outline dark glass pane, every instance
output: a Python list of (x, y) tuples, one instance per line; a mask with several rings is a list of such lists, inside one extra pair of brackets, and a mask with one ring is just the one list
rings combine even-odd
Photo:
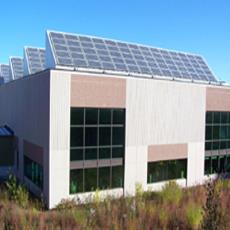
[(110, 187), (110, 167), (101, 167), (103, 168), (99, 168), (99, 188), (102, 189), (106, 189)]
[(174, 179), (185, 178), (187, 177), (187, 160), (185, 159), (181, 160), (174, 160), (166, 161), (152, 162), (148, 163), (148, 174), (147, 179), (148, 183), (152, 183), (162, 181)]
[(99, 130), (99, 145), (111, 145), (111, 128), (109, 127), (100, 127)]
[(85, 149), (85, 160), (92, 160), (97, 159), (97, 150), (98, 149), (94, 148), (90, 149), (92, 148), (88, 149), (89, 148)]
[(71, 127), (71, 147), (79, 147), (83, 146), (83, 128), (81, 128)]
[(112, 168), (112, 188), (123, 187), (123, 166), (115, 166), (113, 167)]
[(213, 126), (213, 139), (219, 139), (220, 133), (220, 127), (218, 126)]
[(218, 142), (213, 142), (212, 145), (212, 150), (219, 150), (219, 142), (217, 141)]
[(230, 173), (230, 155), (228, 155), (226, 156), (226, 160), (225, 171), (229, 173)]
[(83, 125), (84, 123), (84, 109), (75, 108), (71, 108), (71, 125)]
[(97, 124), (98, 118), (98, 109), (88, 109), (84, 110), (86, 111), (86, 122), (84, 123), (89, 124)]
[(219, 166), (218, 165), (218, 158), (219, 157), (216, 156), (212, 157), (212, 173), (218, 173)]
[(206, 138), (204, 139), (208, 140), (211, 140), (212, 138), (212, 126), (206, 126)]
[(224, 173), (225, 171), (225, 166), (224, 168), (225, 164), (225, 156), (219, 156), (219, 172), (217, 173)]
[(115, 145), (124, 145), (124, 128), (122, 127), (114, 127), (113, 130), (112, 134), (113, 136), (112, 140), (113, 140), (112, 144)]
[(112, 158), (123, 158), (124, 156), (124, 148), (122, 147), (113, 147), (112, 150)]
[(156, 172), (154, 171), (156, 171), (156, 167), (154, 167), (154, 163), (150, 162), (149, 164), (148, 162), (148, 170), (147, 183), (153, 183), (154, 181), (155, 176)]
[(176, 169), (177, 173), (176, 174), (176, 178), (174, 179), (181, 178), (186, 178), (187, 176), (187, 160), (177, 160)]
[(211, 174), (211, 157), (205, 157), (205, 175), (207, 175)]
[(157, 173), (156, 177), (156, 181), (162, 181), (167, 180), (168, 176), (168, 161), (158, 161), (160, 162), (156, 162), (156, 169), (157, 167), (156, 173)]
[(113, 112), (113, 124), (124, 124), (124, 110), (122, 109), (114, 109)]
[(110, 146), (109, 148), (100, 148), (99, 151), (99, 159), (107, 159), (111, 158), (111, 153), (110, 155), (111, 150)]
[(205, 145), (205, 150), (212, 150), (212, 142), (206, 142)]
[(226, 112), (222, 112), (221, 115), (221, 122), (222, 124), (226, 124), (228, 121), (228, 113)]
[(100, 109), (100, 124), (111, 124), (111, 109)]
[(227, 132), (228, 139), (230, 139), (230, 126), (227, 126), (228, 131)]
[(227, 126), (221, 126), (220, 129), (220, 139), (227, 139)]
[(85, 146), (96, 146), (97, 144), (97, 128), (95, 127), (96, 128), (92, 127), (88, 127), (86, 128), (85, 129)]
[(177, 171), (177, 162), (176, 160), (173, 160), (169, 161), (165, 162), (167, 161), (163, 162), (168, 165), (166, 166), (168, 169), (167, 175), (165, 179), (164, 177), (165, 180), (178, 178)]
[(33, 161), (29, 158), (25, 156), (24, 157), (24, 174), (29, 180), (42, 189), (43, 187), (43, 167), (39, 164)]
[(84, 190), (85, 192), (90, 191), (95, 191), (97, 187), (97, 168), (88, 168), (86, 169), (85, 170), (85, 188)]
[(214, 112), (214, 122), (212, 122), (216, 124), (220, 123), (220, 112)]
[(227, 148), (230, 149), (230, 141), (227, 141)]
[(70, 194), (79, 193), (79, 192), (83, 192), (83, 169), (73, 169), (75, 170), (70, 170)]
[(206, 112), (206, 124), (212, 124), (212, 120), (213, 114), (212, 112)]
[(70, 160), (73, 161), (83, 160), (83, 149), (71, 149), (70, 154)]
[(220, 144), (220, 149), (227, 149), (227, 141), (221, 141)]
[(228, 111), (227, 113), (227, 122), (229, 125), (230, 121), (230, 113)]

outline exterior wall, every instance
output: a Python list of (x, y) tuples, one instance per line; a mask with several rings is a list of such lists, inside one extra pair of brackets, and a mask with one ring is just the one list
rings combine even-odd
[(71, 74), (60, 71), (51, 71), (50, 94), (50, 140), (49, 147), (50, 145), (49, 164), (49, 183), (50, 187), (49, 194), (50, 199), (49, 200), (48, 207), (51, 208), (55, 207), (61, 200), (68, 197), (69, 191), (69, 180), (70, 158), (70, 88)]
[[(0, 125), (7, 124), (14, 132), (18, 139), (19, 161), (19, 170), (15, 172), (22, 182), (26, 182), (26, 180), (23, 176), (23, 142), (26, 141), (42, 147), (44, 151), (44, 175), (48, 175), (44, 178), (44, 199), (48, 202), (49, 194), (49, 179), (48, 174), (49, 168), (49, 104), (49, 89), (50, 85), (49, 70), (35, 75), (21, 79), (16, 80), (0, 86)], [(36, 191), (31, 188), (35, 193)]]
[(14, 138), (13, 136), (11, 137), (0, 137), (0, 167), (9, 166), (7, 167), (12, 167), (14, 164)]
[(43, 148), (39, 146), (24, 140), (23, 143), (24, 155), (25, 155), (31, 159), (32, 160), (38, 163), (43, 166), (44, 162), (43, 158), (44, 160)]
[(204, 151), (204, 141), (200, 141), (202, 142), (190, 143), (189, 142), (188, 149), (188, 157), (187, 176), (187, 186), (191, 186), (203, 183), (204, 179), (204, 160), (205, 156)]
[(71, 107), (95, 107), (106, 108), (110, 107), (115, 108), (125, 108), (126, 102), (126, 80), (117, 78), (110, 78), (83, 76), (73, 75), (71, 79)]
[[(86, 193), (75, 195), (69, 195), (69, 168), (76, 168), (76, 164), (70, 163), (70, 107), (107, 107), (126, 108), (126, 137), (125, 162), (124, 195), (134, 195), (136, 184), (141, 184), (144, 189), (160, 189), (164, 184), (164, 182), (152, 184), (147, 184), (147, 163), (149, 158), (160, 160), (172, 159), (185, 157), (188, 159), (187, 174), (187, 180), (183, 179), (177, 181), (182, 186), (198, 184), (203, 182), (204, 178), (204, 152), (205, 130), (206, 86), (184, 83), (145, 79), (125, 78), (105, 77), (98, 74), (71, 74), (71, 72), (61, 71), (52, 71), (51, 84), (51, 101), (50, 116), (51, 120), (50, 127), (50, 165), (50, 200), (49, 207), (53, 207), (64, 198), (79, 198), (81, 202), (88, 199), (94, 193)], [(154, 156), (154, 146), (161, 146), (168, 146), (165, 150)], [(108, 194), (121, 194), (121, 191), (109, 190)], [(171, 150), (173, 153), (165, 154)], [(57, 178), (63, 178), (58, 181)], [(105, 191), (101, 194), (107, 194)]]
[(207, 87), (206, 92), (206, 96), (207, 100), (206, 101), (206, 111), (230, 111), (230, 92), (229, 88), (219, 87)]
[(166, 145), (153, 145), (148, 147), (148, 162), (160, 161), (165, 160), (182, 159), (186, 159), (188, 154), (188, 149), (187, 144), (168, 144)]
[[(188, 148), (187, 152), (188, 158), (188, 166), (187, 175), (189, 184), (199, 183), (203, 180), (204, 148), (203, 144), (205, 139), (205, 113), (206, 91), (205, 86), (186, 83), (180, 83), (176, 82), (141, 79), (127, 79), (126, 104), (126, 145), (125, 168), (125, 193), (134, 194), (136, 182), (141, 183), (143, 188), (150, 187), (147, 184), (147, 163), (148, 147), (154, 145), (181, 144), (188, 143)], [(197, 170), (196, 160), (202, 160), (196, 177), (193, 173)], [(161, 160), (164, 160), (168, 157), (164, 155)], [(141, 162), (144, 164), (140, 167)]]
[[(50, 95), (50, 161), (49, 168), (50, 185), (49, 198), (50, 196), (48, 207), (51, 208), (55, 207), (62, 199), (74, 198), (79, 198), (81, 202), (88, 199), (94, 193), (87, 193), (75, 195), (70, 195), (69, 190), (69, 180), (70, 168), (75, 167), (73, 168), (79, 167), (75, 164), (70, 162), (70, 107), (100, 107), (123, 108), (125, 107), (126, 93), (126, 80), (117, 78), (107, 78), (84, 75), (85, 74), (71, 74), (71, 72), (61, 71), (55, 71), (55, 70), (51, 72)], [(116, 195), (123, 194), (123, 190), (119, 189), (111, 189), (113, 190), (101, 192), (103, 197), (106, 194), (112, 194)], [(99, 164), (97, 162), (88, 162), (93, 164), (94, 163)], [(98, 162), (103, 163), (103, 161)]]

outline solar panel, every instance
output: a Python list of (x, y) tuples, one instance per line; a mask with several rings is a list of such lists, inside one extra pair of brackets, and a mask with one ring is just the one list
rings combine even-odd
[(48, 40), (50, 44), (56, 66), (61, 66), (75, 68), (85, 68), (107, 70), (138, 74), (142, 75), (143, 74), (150, 77), (154, 76), (158, 76), (199, 81), (217, 82), (217, 80), (212, 73), (202, 57), (195, 55), (155, 48), (147, 46), (132, 44), (124, 42), (110, 40), (106, 39), (87, 36), (76, 35), (58, 32), (48, 32)]
[(15, 80), (19, 78), (23, 77), (23, 58), (16, 57), (12, 57), (9, 59), (10, 65), (10, 73), (13, 80)]
[(36, 73), (41, 71), (45, 69), (45, 49), (41, 48), (29, 47), (25, 47), (24, 50), (24, 61), (25, 59), (24, 68), (24, 75), (27, 75)]
[(5, 83), (10, 81), (13, 79), (10, 78), (9, 65), (4, 64), (0, 64), (0, 77), (2, 77), (3, 78)]

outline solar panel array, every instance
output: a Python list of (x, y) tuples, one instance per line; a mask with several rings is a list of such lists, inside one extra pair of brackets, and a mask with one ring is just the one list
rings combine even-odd
[(181, 52), (171, 51), (141, 45), (131, 44), (124, 42), (86, 36), (82, 36), (58, 32), (49, 32), (48, 34), (54, 57), (58, 66), (64, 66), (78, 68), (85, 68), (107, 70), (118, 71), (120, 72), (143, 74), (150, 77), (155, 76), (160, 76), (193, 80), (213, 82), (217, 82), (216, 79), (203, 59), (203, 58), (197, 55), (187, 54)]
[(0, 64), (0, 77), (3, 77), (4, 81), (5, 82), (9, 82), (11, 80), (10, 75), (9, 69), (9, 65), (4, 64)]
[(13, 57), (10, 58), (10, 63), (12, 76), (14, 80), (19, 78), (23, 77), (23, 58)]
[(28, 66), (29, 74), (33, 74), (41, 71), (45, 69), (45, 49), (39, 48), (30, 47), (26, 47), (25, 50), (27, 58), (28, 64)]

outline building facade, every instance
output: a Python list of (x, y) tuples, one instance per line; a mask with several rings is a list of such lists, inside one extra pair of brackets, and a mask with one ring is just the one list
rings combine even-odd
[(124, 76), (120, 74), (99, 73), (56, 68), (44, 70), (0, 86), (0, 125), (6, 124), (14, 131), (16, 146), (14, 153), (15, 164), (14, 169), (15, 173), (21, 182), (27, 185), (30, 190), (39, 196), (43, 197), (48, 207), (53, 209), (62, 199), (75, 198), (83, 202), (90, 198), (97, 188), (103, 196), (111, 195), (116, 196), (135, 194), (136, 185), (140, 184), (144, 190), (159, 190), (168, 180), (175, 180), (182, 186), (191, 186), (203, 183), (209, 175), (213, 176), (222, 172), (230, 172), (230, 89), (226, 86), (166, 79), (151, 79), (144, 77)]

